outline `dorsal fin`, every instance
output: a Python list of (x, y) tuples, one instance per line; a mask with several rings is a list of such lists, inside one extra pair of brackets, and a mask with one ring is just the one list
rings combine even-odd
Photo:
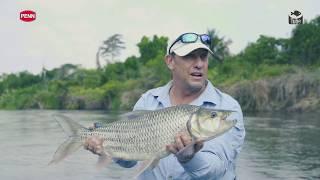
[(148, 110), (136, 110), (134, 111), (133, 111), (120, 115), (120, 119), (123, 120), (130, 120), (135, 119), (142, 116), (147, 113), (152, 111)]

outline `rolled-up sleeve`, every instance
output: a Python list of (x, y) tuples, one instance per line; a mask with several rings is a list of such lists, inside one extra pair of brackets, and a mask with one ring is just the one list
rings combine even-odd
[(124, 159), (113, 158), (113, 161), (121, 166), (125, 168), (130, 168), (136, 165), (137, 163), (137, 161), (132, 161), (122, 160)]
[(189, 161), (189, 162), (181, 164), (185, 170), (189, 175), (193, 179), (201, 179), (205, 180), (209, 179), (213, 177), (220, 177), (224, 174), (225, 170), (225, 167), (222, 160), (216, 155), (211, 152), (206, 152), (202, 151), (198, 153)]

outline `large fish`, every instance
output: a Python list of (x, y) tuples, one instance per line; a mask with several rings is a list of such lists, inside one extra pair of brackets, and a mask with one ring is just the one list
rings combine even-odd
[(98, 136), (104, 139), (103, 145), (104, 149), (103, 155), (99, 157), (109, 161), (113, 158), (118, 158), (126, 160), (144, 161), (142, 171), (149, 167), (154, 167), (160, 159), (170, 154), (166, 149), (166, 145), (174, 143), (174, 138), (178, 133), (183, 132), (189, 134), (192, 138), (194, 142), (200, 140), (206, 141), (214, 138), (226, 132), (236, 124), (236, 120), (225, 120), (233, 111), (226, 110), (210, 109), (192, 105), (180, 105), (153, 111), (134, 111), (121, 116), (120, 120), (111, 123), (103, 127), (92, 129), (86, 128), (66, 116), (58, 115), (54, 116), (65, 131), (69, 137), (58, 149), (55, 154), (51, 163), (57, 163), (73, 152), (80, 148), (88, 137), (93, 136)]

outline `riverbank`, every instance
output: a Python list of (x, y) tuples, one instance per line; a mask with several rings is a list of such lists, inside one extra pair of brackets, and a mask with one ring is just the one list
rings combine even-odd
[(300, 71), (293, 73), (284, 74), (278, 77), (271, 78), (258, 80), (254, 81), (244, 81), (233, 85), (229, 87), (225, 87), (224, 90), (238, 100), (242, 107), (243, 111), (266, 112), (271, 111), (304, 112), (320, 112), (320, 69), (319, 69), (309, 72)]
[[(151, 88), (160, 86), (165, 83), (157, 84), (146, 77), (146, 78), (133, 80), (122, 83), (115, 81), (96, 88), (88, 88), (81, 86), (73, 86), (64, 81), (53, 81), (47, 85), (42, 84), (21, 89), (5, 92), (0, 98), (0, 105), (1, 109), (54, 109), (77, 110), (132, 110), (135, 103), (145, 91)], [(320, 112), (320, 68), (315, 69), (291, 68), (290, 72), (282, 73), (281, 75), (264, 77), (256, 80), (238, 80), (234, 83), (220, 83), (215, 82), (216, 78), (211, 78), (214, 85), (223, 91), (226, 92), (238, 100), (244, 112), (273, 112), (277, 111), (282, 112)]]
[[(160, 86), (165, 83), (157, 84), (146, 77), (146, 78), (133, 80), (122, 83), (115, 81), (96, 88), (88, 88), (81, 86), (73, 86), (64, 81), (53, 81), (48, 85), (45, 86), (42, 84), (21, 89), (9, 91), (0, 96), (0, 105), (1, 109), (52, 109), (79, 110), (132, 110), (135, 103), (145, 91), (151, 88)], [(244, 112), (273, 112), (277, 111), (282, 112), (320, 112), (320, 68), (315, 69), (291, 68), (291, 71), (275, 76), (270, 76), (254, 80), (238, 80), (234, 83), (220, 83), (228, 81), (215, 82), (216, 78), (211, 78), (214, 85), (223, 91), (234, 97), (240, 104)]]

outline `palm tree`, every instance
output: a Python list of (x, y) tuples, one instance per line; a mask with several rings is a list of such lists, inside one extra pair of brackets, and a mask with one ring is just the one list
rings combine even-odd
[(100, 60), (100, 56), (104, 57), (104, 60), (105, 58), (107, 64), (114, 62), (114, 58), (120, 55), (120, 51), (123, 49), (125, 49), (124, 43), (122, 40), (122, 35), (120, 34), (114, 34), (114, 35), (108, 38), (107, 40), (103, 41), (103, 44), (99, 47), (97, 52), (96, 55), (96, 64), (98, 69), (102, 68), (101, 67)]
[(231, 40), (227, 40), (225, 41), (223, 36), (222, 38), (218, 37), (217, 32), (213, 29), (209, 29), (207, 32), (207, 33), (211, 38), (211, 43), (209, 47), (212, 51), (214, 53), (213, 58), (214, 59), (215, 59), (222, 63), (225, 57), (230, 55), (229, 49), (228, 47), (231, 43), (232, 42)]

